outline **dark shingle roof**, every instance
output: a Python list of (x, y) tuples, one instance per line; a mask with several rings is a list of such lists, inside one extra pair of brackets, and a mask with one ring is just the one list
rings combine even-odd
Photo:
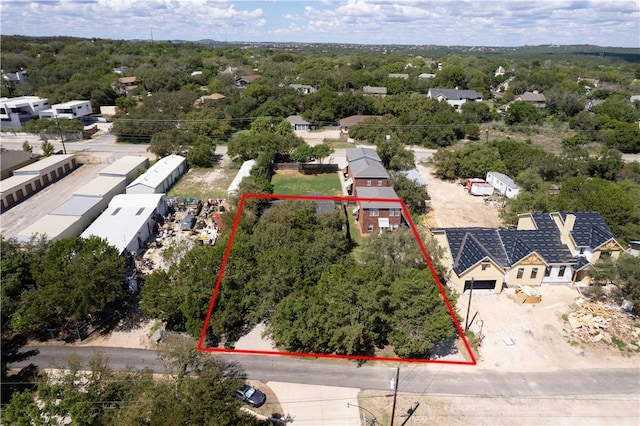
[[(585, 246), (593, 248), (597, 248), (611, 239), (615, 237), (604, 220), (598, 212), (570, 212), (577, 217), (571, 235), (576, 245), (580, 247)], [(566, 221), (567, 212), (560, 212), (563, 221)]]
[(429, 91), (432, 98), (437, 98), (438, 96), (442, 96), (448, 100), (482, 100), (482, 94), (473, 90), (446, 89), (436, 88), (431, 88)]
[(351, 161), (350, 164), (351, 170), (354, 178), (384, 178), (388, 179), (389, 175), (384, 167), (380, 162), (367, 158), (362, 158), (355, 161)]

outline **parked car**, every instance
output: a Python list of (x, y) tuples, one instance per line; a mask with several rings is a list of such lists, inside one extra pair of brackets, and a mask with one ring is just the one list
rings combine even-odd
[(255, 407), (259, 407), (265, 403), (266, 399), (266, 395), (255, 387), (247, 385), (244, 385), (241, 389), (237, 389), (235, 393), (238, 398), (240, 398), (244, 402)]

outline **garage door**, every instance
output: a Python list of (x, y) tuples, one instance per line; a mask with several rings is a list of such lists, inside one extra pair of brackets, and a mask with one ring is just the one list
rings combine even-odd
[[(496, 285), (496, 280), (473, 280), (473, 290), (494, 290)], [(464, 291), (470, 290), (472, 283), (472, 281), (470, 280), (465, 281)]]

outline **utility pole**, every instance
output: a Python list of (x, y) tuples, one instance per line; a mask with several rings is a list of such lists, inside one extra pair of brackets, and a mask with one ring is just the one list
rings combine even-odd
[(419, 402), (415, 402), (415, 406), (411, 408), (408, 409), (407, 412), (406, 418), (401, 425), (401, 426), (405, 426), (406, 424), (415, 412), (419, 406), (420, 404)]
[(394, 385), (394, 395), (393, 400), (391, 417), (390, 426), (394, 426), (394, 419), (396, 407), (397, 395), (398, 388), (399, 374), (399, 367), (396, 368), (396, 373)]
[(63, 149), (64, 154), (67, 154), (66, 148), (64, 142), (64, 137), (60, 124), (59, 119), (60, 118), (56, 117), (56, 122), (59, 132)]
[(471, 302), (473, 288), (474, 286), (474, 278), (472, 278), (471, 281), (470, 291), (469, 296), (468, 307), (466, 316), (465, 321), (465, 330), (464, 328), (465, 334), (469, 327), (469, 318)]

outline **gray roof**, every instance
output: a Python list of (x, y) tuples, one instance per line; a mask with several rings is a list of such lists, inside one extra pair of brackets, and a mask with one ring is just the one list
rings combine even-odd
[(436, 98), (442, 96), (448, 100), (482, 100), (483, 98), (482, 94), (472, 90), (446, 89), (434, 88), (430, 88), (429, 92), (432, 98)]
[(102, 202), (102, 198), (98, 197), (76, 196), (74, 195), (67, 201), (49, 213), (51, 215), (74, 216), (82, 216), (97, 204)]
[(377, 153), (375, 149), (369, 148), (349, 148), (345, 150), (347, 161), (356, 161), (363, 158), (368, 158), (376, 161), (381, 162), (381, 160)]
[(410, 170), (400, 172), (404, 175), (410, 180), (415, 182), (420, 185), (424, 186), (427, 185), (427, 182), (419, 172), (416, 168)]
[(19, 165), (27, 161), (33, 162), (37, 161), (40, 155), (34, 153), (28, 152), (21, 150), (8, 150), (3, 148), (1, 149), (0, 162), (1, 166), (0, 167), (3, 171), (7, 169), (11, 169), (17, 165)]
[(289, 87), (296, 90), (305, 90), (309, 92), (310, 93), (314, 93), (316, 92), (316, 88), (313, 87), (313, 86), (301, 84), (290, 84)]
[(536, 92), (525, 92), (518, 96), (518, 97), (521, 101), (528, 102), (546, 102), (546, 98), (542, 93)]
[[(357, 196), (356, 200), (361, 208), (366, 209), (397, 209), (401, 208), (400, 200), (397, 195), (394, 189), (390, 187), (358, 187)], [(371, 199), (392, 200), (398, 199), (398, 201), (383, 201), (373, 200)], [(361, 199), (368, 199), (368, 201), (361, 201)]]
[(363, 87), (363, 91), (364, 93), (373, 94), (387, 94), (387, 88), (385, 87), (371, 86), (365, 86)]
[(286, 119), (290, 124), (295, 125), (306, 125), (311, 124), (299, 115), (293, 115), (286, 118)]
[(354, 178), (381, 178), (388, 179), (389, 175), (384, 167), (380, 162), (373, 160), (369, 158), (362, 158), (355, 161), (350, 161), (350, 167)]
[(487, 176), (492, 175), (502, 182), (507, 186), (510, 188), (515, 189), (519, 189), (520, 187), (514, 182), (512, 178), (502, 173), (498, 172), (489, 172), (488, 171)]

